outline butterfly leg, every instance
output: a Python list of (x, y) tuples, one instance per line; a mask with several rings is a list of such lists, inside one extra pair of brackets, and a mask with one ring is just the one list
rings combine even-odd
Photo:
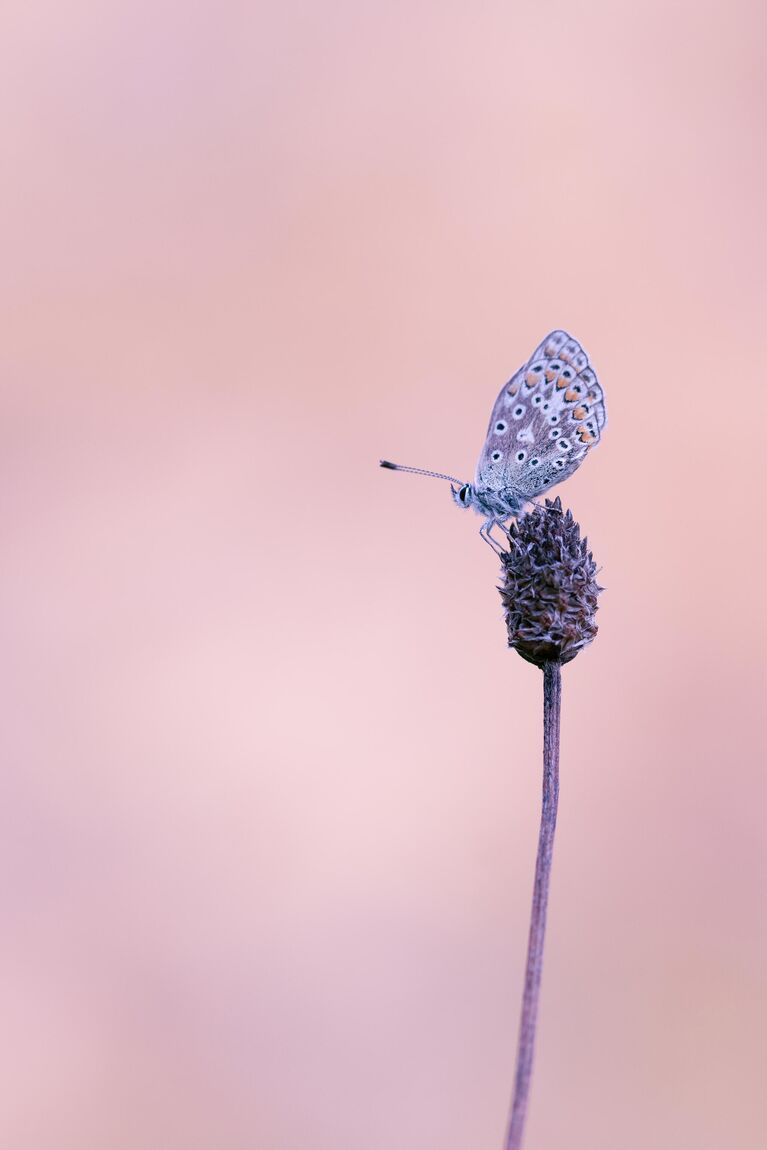
[(508, 535), (509, 528), (510, 522), (516, 517), (512, 515), (509, 515), (498, 521), (498, 525), (504, 533), (504, 534)]
[(480, 535), (486, 543), (488, 543), (498, 556), (504, 554), (504, 549), (491, 534), (492, 528), (498, 524), (499, 520), (491, 518), (484, 522), (480, 530)]

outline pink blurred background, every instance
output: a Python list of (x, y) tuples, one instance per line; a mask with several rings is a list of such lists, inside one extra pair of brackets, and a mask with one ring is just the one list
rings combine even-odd
[(494, 558), (441, 484), (378, 471), (380, 455), (471, 477), (495, 392), (552, 326), (569, 328), (587, 347), (605, 389), (611, 421), (602, 445), (560, 492), (590, 537), (605, 583), (598, 642), (564, 672), (562, 794), (528, 1150), (764, 1147), (767, 962), (764, 721), (763, 332), (766, 300), (765, 6), (752, 2), (397, 4), (9, 3), (0, 22), (0, 320), (0, 611), (3, 678), (0, 945), (0, 1144), (19, 1150), (494, 1150), (503, 1139), (513, 1068), (540, 790), (540, 675), (505, 648)]

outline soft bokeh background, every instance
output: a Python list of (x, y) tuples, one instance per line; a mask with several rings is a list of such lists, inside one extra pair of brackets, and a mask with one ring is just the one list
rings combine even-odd
[(91, 3), (7, 0), (0, 25), (0, 361), (1, 937), (0, 1143), (15, 1150), (495, 1150), (502, 1142), (512, 1075), (539, 805), (541, 677), (505, 648), (493, 557), (442, 485), (377, 470), (379, 455), (472, 476), (494, 394), (550, 327), (568, 327), (589, 350), (608, 397), (610, 425), (602, 446), (561, 492), (590, 536), (605, 582), (599, 641), (565, 671), (561, 803), (537, 1063), (527, 1143), (529, 1150), (764, 1147), (767, 963), (764, 716), (764, 321), (767, 298), (764, 5), (751, 2), (516, 3)]

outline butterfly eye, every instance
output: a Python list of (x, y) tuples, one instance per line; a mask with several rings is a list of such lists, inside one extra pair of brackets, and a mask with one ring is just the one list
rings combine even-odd
[(459, 492), (459, 498), (464, 505), (467, 501), (471, 487), (467, 484), (462, 487)]

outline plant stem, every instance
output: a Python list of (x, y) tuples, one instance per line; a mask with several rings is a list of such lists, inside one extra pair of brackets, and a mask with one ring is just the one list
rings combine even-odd
[(527, 960), (520, 1026), (514, 1091), (505, 1150), (521, 1150), (532, 1071), (543, 953), (553, 843), (556, 825), (559, 784), (559, 745), (561, 690), (561, 668), (558, 662), (548, 662), (543, 667), (544, 693), (543, 800), (531, 915)]

